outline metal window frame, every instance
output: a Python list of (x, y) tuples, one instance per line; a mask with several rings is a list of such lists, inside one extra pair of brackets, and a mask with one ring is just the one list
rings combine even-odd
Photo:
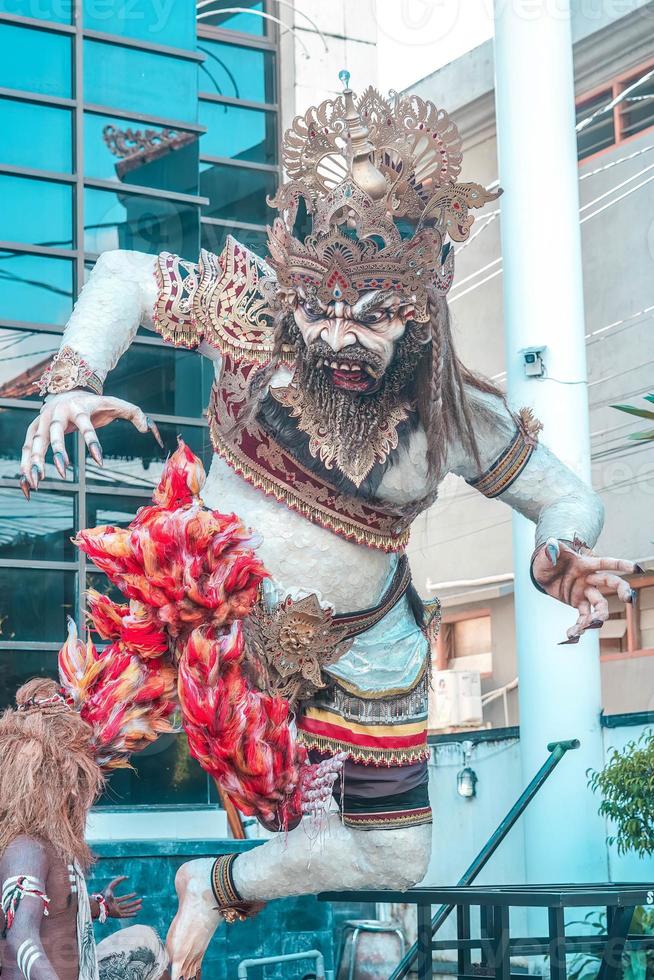
[[(84, 112), (88, 114), (114, 116), (129, 121), (133, 121), (163, 128), (175, 129), (200, 135), (206, 132), (206, 127), (198, 123), (185, 122), (166, 117), (158, 117), (150, 114), (112, 107), (103, 104), (86, 102), (84, 106)], [(4, 90), (0, 88), (0, 96)]]
[(202, 216), (201, 220), (201, 224), (216, 226), (227, 228), (237, 228), (242, 230), (266, 232), (267, 228), (266, 224), (244, 222), (235, 220), (233, 221)]
[(245, 99), (229, 96), (224, 96), (217, 93), (204, 92), (200, 92), (197, 99), (201, 102), (207, 102), (260, 111), (274, 113), (279, 111), (279, 103), (260, 102), (255, 100)]
[(74, 109), (76, 104), (74, 98), (47, 95), (42, 93), (31, 92), (27, 90), (4, 87), (0, 87), (0, 98), (6, 98), (11, 100), (28, 102), (57, 108)]
[(52, 34), (61, 34), (73, 37), (76, 33), (76, 28), (74, 24), (70, 24), (38, 18), (33, 18), (22, 15), (5, 13), (0, 13), (0, 23), (7, 23), (12, 25), (25, 27)]
[(248, 34), (244, 32), (234, 31), (223, 28), (212, 27), (204, 24), (197, 26), (197, 37), (201, 39), (214, 40), (242, 47), (247, 47), (277, 52), (278, 44), (275, 31), (268, 32), (269, 27), (275, 27), (270, 22), (266, 22), (266, 34), (260, 35)]
[(76, 38), (80, 33), (83, 39), (111, 44), (116, 46), (136, 48), (140, 50), (169, 56), (179, 60), (185, 60), (199, 62), (204, 61), (204, 55), (196, 50), (188, 48), (179, 48), (173, 45), (167, 45), (142, 39), (120, 35), (83, 27), (83, 18), (77, 17), (78, 7), (76, 2), (74, 9), (73, 23), (69, 24), (16, 14), (0, 13), (0, 23), (7, 23), (11, 25), (37, 30), (49, 34), (58, 34)]
[(96, 41), (120, 47), (133, 48), (147, 52), (175, 58), (177, 60), (184, 60), (201, 63), (205, 60), (205, 55), (196, 50), (166, 45), (121, 35), (114, 34), (93, 29), (82, 29), (82, 35), (84, 40)]
[(61, 183), (76, 184), (76, 177), (75, 173), (64, 173), (56, 171), (48, 171), (39, 169), (6, 164), (0, 164), (0, 174), (4, 175), (17, 176), (54, 183)]
[[(73, 238), (76, 246), (72, 249), (0, 241), (0, 250), (68, 261), (72, 268), (73, 301), (79, 294), (85, 277), (87, 263), (98, 257), (84, 249), (84, 192), (86, 188), (174, 201), (196, 207), (198, 216), (198, 233), (201, 237), (203, 224), (265, 233), (266, 225), (202, 217), (201, 207), (210, 203), (204, 196), (137, 186), (85, 176), (84, 159), (84, 127), (86, 114), (106, 116), (160, 128), (168, 128), (201, 136), (208, 128), (196, 122), (188, 122), (84, 101), (84, 42), (88, 40), (129, 48), (200, 64), (207, 58), (202, 51), (178, 48), (83, 28), (83, 0), (75, 0), (71, 24), (1, 13), (0, 22), (71, 38), (71, 98), (5, 87), (0, 88), (0, 98), (66, 110), (72, 115), (72, 174), (39, 169), (0, 165), (0, 173), (74, 186), (73, 209)], [(50, 478), (41, 481), (40, 488), (51, 493), (59, 493), (73, 501), (75, 527), (85, 521), (90, 497), (107, 495), (124, 500), (149, 498), (150, 490), (147, 486), (120, 486), (91, 482), (83, 437), (77, 432), (74, 479), (62, 481)], [(276, 94), (280, 93), (279, 32), (277, 26), (265, 21), (265, 35), (260, 36), (197, 25), (197, 38), (273, 54)], [(85, 555), (81, 552), (71, 561), (0, 558), (0, 568), (61, 571), (75, 576), (74, 593), (75, 613), (83, 631), (84, 595), (90, 569)], [(221, 97), (198, 92), (198, 100), (227, 104), (276, 114), (278, 160), (281, 143), (279, 104)], [(0, 657), (22, 651), (30, 651), (57, 654), (60, 642), (9, 640), (0, 639)], [(0, 329), (62, 336), (63, 325), (0, 318)], [(281, 164), (263, 164), (199, 154), (203, 163), (238, 167), (281, 175)], [(207, 418), (150, 413), (155, 421), (174, 426), (208, 430)], [(41, 400), (0, 398), (0, 409), (16, 409), (32, 415), (39, 411)], [(158, 336), (134, 338), (137, 346), (169, 347)], [(15, 478), (0, 476), (0, 489), (18, 490)], [(210, 810), (219, 808), (215, 803), (198, 805)], [(207, 800), (211, 791), (211, 782), (207, 776)], [(270, 4), (266, 1), (263, 8), (268, 11)]]
[(10, 240), (0, 240), (0, 253), (5, 251), (45, 257), (57, 258), (75, 260), (77, 257), (77, 248), (62, 248), (54, 246), (41, 246), (37, 244), (14, 242)]
[[(634, 80), (640, 75), (654, 68), (654, 59), (650, 58), (645, 61), (584, 92), (575, 98), (575, 107), (578, 111), (583, 105), (606, 91), (610, 101), (618, 96), (630, 82)], [(654, 131), (654, 124), (650, 125), (627, 137), (622, 137), (622, 123), (623, 105), (619, 102), (612, 110), (614, 133), (614, 140), (610, 145), (582, 158), (578, 162), (579, 166), (584, 165), (609, 152), (616, 147), (625, 145), (649, 132)]]
[(200, 163), (208, 163), (220, 166), (232, 167), (238, 169), (247, 169), (280, 173), (280, 168), (278, 164), (266, 164), (250, 161), (241, 160), (229, 157), (215, 156), (207, 154), (200, 154), (199, 159)]

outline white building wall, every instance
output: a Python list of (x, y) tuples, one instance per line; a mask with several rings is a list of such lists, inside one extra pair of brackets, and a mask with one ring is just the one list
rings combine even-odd
[[(606, 506), (606, 526), (597, 548), (603, 553), (642, 559), (653, 556), (654, 448), (632, 442), (627, 437), (647, 424), (617, 412), (611, 405), (621, 402), (637, 403), (652, 386), (654, 310), (638, 315), (654, 305), (654, 181), (582, 223), (582, 234), (587, 332), (604, 331), (588, 339), (590, 425), (593, 457), (593, 482)], [(409, 548), (416, 585), (426, 595), (425, 582), (472, 579), (512, 572), (510, 513), (500, 502), (484, 500), (458, 478), (447, 477), (436, 505), (416, 523)], [(455, 282), (450, 296), (456, 344), (464, 363), (502, 381), (503, 361), (503, 320), (498, 217), (469, 244), (458, 249)], [(498, 178), (493, 95), (493, 52), (491, 40), (409, 89), (451, 111), (464, 137), (464, 178), (489, 183)], [(644, 34), (644, 25), (654, 21), (654, 4), (628, 4), (603, 10), (610, 23), (579, 3), (575, 25), (575, 66), (579, 96), (654, 57), (650, 31)], [(588, 215), (652, 175), (654, 162), (654, 131), (650, 130), (579, 165), (582, 216)], [(654, 657), (603, 664), (604, 705), (606, 713), (653, 708)], [(547, 187), (534, 187), (533, 208), (547, 207)], [(479, 215), (473, 229), (474, 236), (496, 206), (490, 203)], [(638, 150), (648, 151), (612, 167), (606, 166)], [(551, 255), (552, 289), (556, 289), (556, 254)], [(513, 636), (499, 656), (514, 656)], [(622, 319), (626, 324), (603, 331), (606, 326)], [(602, 195), (626, 181), (625, 185), (602, 199)], [(607, 169), (587, 177), (601, 166)]]
[(345, 69), (351, 73), (351, 84), (355, 91), (362, 91), (369, 85), (377, 85), (377, 24), (367, 5), (349, 0), (300, 0), (291, 11), (280, 6), (280, 17), (293, 28), (293, 32), (282, 36), (281, 64), (282, 84), (282, 127), (288, 126), (295, 115), (302, 114), (311, 106), (339, 94), (343, 87), (338, 78), (339, 71)]

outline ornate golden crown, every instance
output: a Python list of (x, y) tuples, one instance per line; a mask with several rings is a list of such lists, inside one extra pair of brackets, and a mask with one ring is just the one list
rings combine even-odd
[[(414, 320), (428, 321), (427, 298), (430, 286), (446, 294), (453, 280), (453, 249), (444, 247), (447, 238), (458, 243), (466, 239), (474, 219), (469, 211), (499, 197), (500, 191), (490, 192), (478, 183), (457, 183), (461, 167), (461, 138), (448, 113), (416, 96), (403, 97), (392, 92), (387, 99), (370, 86), (358, 100), (349, 86), (349, 72), (339, 73), (346, 87), (341, 97), (323, 102), (295, 119), (283, 138), (283, 162), (290, 179), (269, 202), (281, 212), (268, 231), (271, 264), (276, 273), (282, 296), (301, 287), (325, 303), (342, 301), (352, 305), (363, 290), (395, 289), (415, 305)], [(312, 231), (302, 243), (292, 234), (302, 198), (312, 219)]]

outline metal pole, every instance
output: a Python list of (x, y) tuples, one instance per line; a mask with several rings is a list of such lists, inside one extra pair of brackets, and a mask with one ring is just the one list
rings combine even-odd
[[(500, 182), (504, 189), (501, 206), (506, 361), (509, 398), (514, 407), (531, 406), (544, 425), (542, 440), (584, 480), (590, 481), (590, 453), (582, 271), (572, 50), (569, 0), (495, 0), (495, 53), (497, 132)], [(533, 525), (518, 514), (513, 519), (516, 636), (520, 679), (520, 747), (524, 777), (538, 765), (542, 744), (556, 735), (579, 734), (583, 747), (554, 786), (547, 786), (525, 818), (525, 849), (527, 881), (605, 880), (608, 874), (604, 824), (597, 812), (597, 802), (587, 788), (586, 770), (602, 768), (603, 756), (600, 722), (601, 692), (597, 631), (591, 631), (574, 647), (559, 645), (577, 616), (573, 610), (539, 593), (530, 582), (529, 569), (534, 540)], [(526, 377), (523, 352), (525, 348), (544, 346), (545, 378)]]
[[(471, 884), (490, 859), (504, 839), (562, 759), (569, 750), (577, 750), (581, 743), (576, 739), (552, 742), (547, 747), (550, 754), (544, 763), (467, 869), (457, 883), (458, 887)], [(406, 977), (416, 957), (421, 940), (426, 941), (419, 935), (417, 943), (412, 946), (398, 965), (389, 980), (401, 980)], [(442, 905), (431, 921), (431, 937), (437, 932), (454, 909), (455, 905)]]

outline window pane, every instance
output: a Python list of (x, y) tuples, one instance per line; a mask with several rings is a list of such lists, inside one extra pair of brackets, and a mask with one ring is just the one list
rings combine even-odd
[(0, 559), (24, 559), (59, 561), (76, 559), (76, 551), (70, 539), (75, 533), (74, 498), (72, 494), (39, 490), (28, 503), (19, 488), (0, 487)]
[[(624, 139), (637, 133), (654, 126), (654, 76), (632, 90), (625, 98), (621, 104), (621, 132)], [(636, 79), (632, 79), (624, 85), (625, 89), (629, 87)]]
[[(90, 562), (87, 567), (87, 588), (92, 589), (104, 595), (108, 596), (115, 602), (119, 604), (125, 602), (125, 597), (117, 587), (113, 585), (106, 575), (95, 570), (93, 565)], [(125, 523), (129, 523), (128, 519)]]
[[(609, 111), (599, 115), (577, 132), (578, 159), (583, 159), (615, 143), (615, 136), (613, 112)], [(612, 98), (612, 90), (607, 90), (577, 106), (576, 113), (577, 124), (590, 117), (609, 103)]]
[(84, 45), (85, 59), (85, 98), (87, 102), (148, 114), (195, 122), (197, 113), (197, 63), (116, 45), (87, 40)]
[(0, 60), (0, 87), (22, 90), (61, 97), (71, 97), (71, 41), (69, 37), (0, 22), (0, 49), (2, 53)]
[[(0, 477), (16, 481), (16, 487), (20, 478), (20, 455), (27, 428), (38, 413), (39, 404), (35, 404), (34, 408), (26, 409), (0, 407)], [(73, 467), (68, 469), (67, 479), (72, 481), (76, 459), (76, 442), (73, 434), (66, 436), (66, 444), (69, 457)], [(60, 480), (49, 455), (45, 463), (46, 479)], [(36, 495), (32, 494), (32, 501)]]
[(105, 388), (107, 393), (138, 404), (141, 409), (149, 413), (201, 418), (208, 401), (214, 378), (214, 371), (212, 363), (195, 352), (148, 345), (133, 345), (121, 359), (115, 369), (109, 374)]
[(199, 25), (218, 27), (225, 30), (231, 30), (249, 34), (262, 35), (266, 34), (266, 20), (255, 13), (240, 13), (220, 12), (226, 8), (238, 8), (249, 11), (263, 11), (264, 7), (263, 0), (239, 0), (238, 5), (229, 0), (216, 0), (199, 8), (197, 17)]
[(0, 12), (62, 23), (71, 24), (72, 18), (73, 0), (0, 0)]
[(90, 3), (83, 3), (85, 28), (147, 41), (158, 44), (193, 49), (195, 45), (196, 22), (194, 4), (181, 2), (169, 3), (154, 3), (150, 0), (130, 0), (130, 2)]
[(200, 122), (209, 130), (201, 137), (201, 155), (235, 158), (250, 162), (272, 164), (277, 161), (276, 113), (270, 111), (258, 110), (223, 104), (200, 101)]
[(120, 421), (112, 423), (101, 431), (101, 441), (104, 457), (104, 467), (100, 468), (91, 459), (87, 458), (87, 480), (92, 484), (109, 488), (116, 486), (142, 487), (148, 497), (159, 481), (167, 455), (176, 450), (178, 434), (185, 442), (202, 460), (207, 470), (212, 458), (212, 450), (207, 426), (187, 426), (164, 423), (157, 423), (164, 443), (164, 450), (160, 449), (151, 434), (144, 435), (137, 432), (129, 423)]
[(4, 568), (0, 569), (0, 617), (2, 621), (2, 641), (64, 642), (66, 635), (66, 615), (75, 616), (76, 608), (75, 598), (76, 576), (74, 572), (40, 569)]
[(187, 738), (183, 735), (167, 734), (143, 751), (130, 758), (135, 771), (126, 769), (117, 770), (110, 775), (104, 793), (97, 803), (101, 806), (170, 805), (190, 805), (207, 804), (209, 800), (207, 777), (197, 762), (189, 756)]
[(70, 315), (72, 308), (73, 286), (73, 265), (71, 260), (28, 255), (5, 251), (0, 253), (0, 319), (57, 324), (63, 325)]
[(206, 60), (200, 67), (200, 91), (252, 101), (273, 103), (276, 97), (274, 62), (274, 54), (270, 52), (199, 38), (197, 48), (206, 55)]
[(238, 227), (207, 224), (202, 224), (202, 248), (220, 255), (224, 247), (227, 235), (231, 235), (243, 245), (249, 248), (262, 258), (266, 257), (268, 253), (267, 234), (265, 229), (257, 230), (249, 230)]
[[(14, 166), (63, 172), (72, 172), (72, 118), (69, 110), (55, 108), (0, 98), (0, 163)], [(43, 153), (43, 146), (47, 146), (47, 157)]]
[(222, 165), (201, 163), (200, 184), (202, 194), (210, 199), (210, 205), (203, 208), (203, 215), (228, 221), (240, 221), (265, 225), (273, 219), (275, 213), (267, 206), (266, 199), (267, 195), (274, 195), (277, 184), (277, 177), (275, 173)]
[(199, 226), (199, 216), (197, 207), (159, 198), (151, 198), (134, 194), (124, 194), (92, 189), (85, 189), (85, 238), (84, 245), (86, 252), (99, 253), (109, 249), (133, 249), (156, 254), (165, 250), (184, 256), (196, 256), (198, 252)]
[(34, 677), (46, 677), (58, 680), (57, 653), (53, 651), (24, 651), (14, 652), (8, 649), (0, 650), (0, 711), (8, 707), (15, 707), (15, 696), (19, 687)]
[(73, 189), (70, 185), (0, 174), (0, 198), (2, 205), (0, 212), (0, 239), (7, 241), (72, 248)]
[[(93, 527), (107, 524), (123, 527), (129, 524), (136, 514), (139, 508), (152, 502), (150, 496), (137, 497), (127, 496), (121, 496), (114, 493), (110, 494), (104, 494), (90, 493), (87, 498), (87, 516), (85, 527)], [(93, 585), (104, 593), (107, 589), (99, 585)]]
[(198, 153), (199, 141), (196, 134), (165, 129), (109, 116), (86, 113), (85, 119), (85, 175), (93, 178), (117, 180), (126, 183), (193, 194), (198, 192)]
[(60, 335), (21, 330), (5, 329), (0, 328), (0, 398), (23, 398), (40, 402), (40, 398), (35, 383), (40, 377), (51, 358), (59, 348), (61, 341)]

